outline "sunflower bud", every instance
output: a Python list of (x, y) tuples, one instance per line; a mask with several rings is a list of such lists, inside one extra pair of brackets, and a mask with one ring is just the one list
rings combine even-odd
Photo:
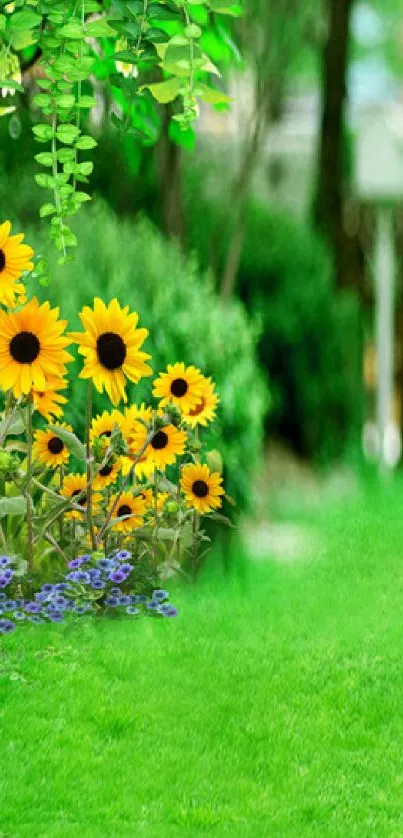
[(168, 422), (169, 422), (176, 427), (180, 426), (182, 420), (181, 413), (179, 409), (176, 405), (172, 404), (168, 404), (164, 410)]
[(165, 502), (165, 506), (164, 508), (167, 514), (173, 514), (177, 513), (179, 509), (179, 505), (177, 501), (173, 500), (169, 500)]

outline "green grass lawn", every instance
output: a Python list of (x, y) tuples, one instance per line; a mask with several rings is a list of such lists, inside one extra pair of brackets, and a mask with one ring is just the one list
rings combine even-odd
[(198, 586), (176, 590), (174, 600), (180, 606), (180, 617), (176, 620), (131, 622), (127, 620), (80, 621), (77, 625), (24, 628), (1, 641), (0, 674), (1, 739), (0, 838), (168, 838), (200, 836), (247, 838), (321, 836), (396, 838), (403, 836), (403, 486), (399, 483), (317, 515), (310, 523), (319, 531), (321, 548), (299, 562), (238, 562), (231, 578), (218, 571), (206, 573)]

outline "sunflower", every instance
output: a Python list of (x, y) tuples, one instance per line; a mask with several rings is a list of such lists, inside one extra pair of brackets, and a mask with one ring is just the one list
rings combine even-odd
[[(176, 428), (173, 424), (168, 424), (154, 434), (145, 452), (148, 461), (152, 463), (154, 468), (164, 470), (166, 466), (174, 463), (176, 458), (184, 453), (185, 445), (187, 437), (185, 432)], [(133, 446), (137, 451), (141, 451), (147, 439), (147, 429), (139, 423), (133, 437)]]
[(68, 385), (64, 379), (50, 378), (46, 378), (46, 385), (44, 391), (32, 390), (31, 393), (34, 410), (38, 411), (49, 422), (52, 417), (61, 417), (64, 409), (60, 406), (67, 403), (67, 399), (58, 392), (59, 390), (66, 389)]
[(204, 426), (215, 419), (216, 408), (219, 401), (219, 397), (215, 392), (215, 386), (210, 378), (203, 378), (203, 387), (201, 396), (201, 400), (195, 407), (188, 411), (183, 410), (183, 418), (186, 423), (192, 427), (196, 427), (198, 424)]
[(124, 418), (122, 414), (117, 410), (113, 410), (109, 412), (105, 410), (103, 413), (92, 419), (90, 434), (91, 441), (101, 438), (110, 438), (115, 427), (122, 429)]
[(153, 395), (159, 399), (161, 405), (172, 403), (181, 409), (188, 412), (199, 404), (201, 400), (203, 383), (203, 378), (200, 372), (193, 366), (185, 367), (185, 363), (177, 363), (167, 367), (167, 372), (163, 373), (155, 380), (153, 388)]
[[(153, 473), (155, 469), (154, 463), (149, 459), (146, 451), (134, 467), (134, 473), (138, 479), (149, 478)], [(127, 476), (131, 469), (132, 469), (134, 460), (136, 459), (135, 454), (131, 454), (130, 456), (121, 456), (121, 469), (122, 475)]]
[(51, 309), (48, 301), (41, 305), (34, 297), (23, 309), (13, 313), (0, 312), (0, 386), (5, 390), (11, 389), (17, 398), (29, 393), (33, 389), (40, 392), (45, 391), (47, 377), (63, 377), (66, 371), (65, 364), (74, 359), (65, 349), (69, 344), (69, 340), (62, 335), (67, 322), (58, 320), (59, 308)]
[[(76, 502), (75, 499), (78, 496), (85, 490), (87, 483), (86, 476), (79, 474), (70, 474), (65, 477), (60, 492), (62, 496), (75, 502), (81, 507), (84, 513), (87, 506), (87, 498), (84, 493)], [(82, 517), (78, 510), (73, 509), (66, 514), (66, 518), (80, 520)], [(100, 495), (92, 492), (92, 505), (95, 512), (101, 499)]]
[(93, 483), (94, 490), (102, 490), (115, 483), (121, 472), (120, 464), (120, 460), (119, 458), (115, 460), (112, 459), (104, 465), (102, 467), (94, 478)]
[(0, 227), (0, 304), (12, 307), (15, 303), (17, 297), (25, 297), (25, 286), (17, 281), (25, 270), (32, 270), (34, 266), (31, 260), (34, 253), (31, 247), (22, 243), (25, 235), (21, 234), (10, 236), (11, 224), (9, 221), (5, 221)]
[[(146, 503), (144, 499), (137, 495), (137, 496), (130, 492), (123, 492), (119, 499), (117, 504), (112, 513), (112, 519), (123, 519), (116, 522), (113, 527), (114, 531), (127, 533), (141, 526), (143, 522), (143, 517), (146, 510)], [(111, 500), (112, 508), (115, 503), (117, 496), (113, 496)]]
[(225, 493), (221, 485), (222, 481), (222, 476), (217, 472), (211, 472), (207, 465), (195, 464), (188, 464), (183, 467), (180, 483), (182, 489), (185, 495), (187, 505), (196, 509), (199, 513), (204, 514), (218, 508), (222, 505), (221, 495)]
[[(39, 430), (34, 433), (33, 455), (40, 463), (50, 468), (64, 465), (68, 462), (70, 454), (65, 444), (55, 431), (48, 429), (46, 430)], [(71, 426), (64, 423), (59, 423), (54, 427), (60, 427), (70, 431), (74, 430)]]
[(145, 363), (151, 356), (139, 350), (148, 334), (146, 328), (137, 329), (138, 315), (134, 312), (129, 314), (129, 306), (122, 308), (114, 298), (107, 307), (99, 298), (95, 298), (93, 310), (85, 305), (79, 317), (85, 329), (85, 333), (73, 333), (70, 338), (79, 344), (79, 352), (85, 357), (84, 366), (79, 377), (92, 379), (98, 391), (101, 392), (105, 389), (114, 405), (118, 404), (121, 399), (127, 401), (125, 389), (126, 378), (135, 383), (139, 382), (141, 378), (152, 374), (151, 368)]

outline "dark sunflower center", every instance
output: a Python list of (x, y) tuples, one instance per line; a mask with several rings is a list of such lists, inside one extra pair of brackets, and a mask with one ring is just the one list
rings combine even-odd
[(64, 445), (63, 441), (60, 438), (56, 437), (52, 437), (48, 442), (48, 449), (50, 453), (55, 455), (59, 454), (63, 451)]
[(113, 332), (105, 332), (98, 337), (97, 342), (97, 351), (99, 360), (102, 366), (111, 371), (118, 369), (123, 365), (127, 353), (126, 346), (121, 336)]
[(184, 396), (188, 390), (188, 384), (186, 380), (182, 378), (177, 378), (172, 381), (171, 386), (171, 391), (172, 395), (179, 398)]
[[(84, 506), (85, 506), (87, 498), (86, 499), (86, 495), (83, 496), (83, 497), (78, 500), (79, 505)], [(82, 490), (78, 489), (77, 489), (72, 492), (72, 497), (77, 497), (75, 496), (80, 495)]]
[(100, 437), (104, 437), (103, 436), (110, 438), (108, 437), (111, 437), (111, 430), (106, 430), (102, 432), (101, 431)]
[(122, 504), (118, 509), (117, 513), (117, 517), (123, 517), (132, 513), (132, 510), (129, 505), (125, 504)]
[(192, 486), (192, 491), (195, 496), (199, 498), (203, 498), (207, 496), (209, 491), (208, 486), (206, 482), (202, 480), (196, 480)]
[(111, 464), (107, 464), (102, 468), (100, 469), (99, 474), (103, 477), (107, 477), (111, 474), (113, 470), (113, 466)]
[(4, 252), (0, 247), (0, 272), (3, 271), (6, 265), (6, 257)]
[(159, 430), (154, 436), (151, 442), (152, 447), (156, 450), (162, 450), (167, 446), (168, 442), (168, 436), (163, 430)]
[(27, 331), (22, 331), (15, 335), (11, 340), (9, 348), (12, 358), (17, 362), (21, 364), (29, 364), (35, 361), (39, 354), (40, 350), (40, 343), (37, 336), (31, 332)]

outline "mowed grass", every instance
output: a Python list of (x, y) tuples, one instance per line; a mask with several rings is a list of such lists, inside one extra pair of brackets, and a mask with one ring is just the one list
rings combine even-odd
[(325, 836), (392, 838), (403, 836), (403, 486), (399, 483), (322, 513), (312, 524), (320, 532), (323, 547), (299, 562), (252, 562), (238, 557), (231, 575), (211, 569), (196, 587), (177, 588), (174, 599), (181, 609), (177, 621), (81, 620), (77, 625), (23, 628), (1, 641), (0, 674), (1, 730), (0, 836), (10, 838), (168, 838), (200, 836), (247, 838)]

